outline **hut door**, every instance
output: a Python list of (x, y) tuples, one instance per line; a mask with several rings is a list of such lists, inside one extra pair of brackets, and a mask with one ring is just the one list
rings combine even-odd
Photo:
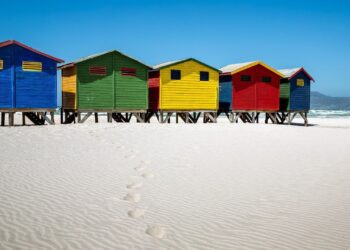
[(256, 90), (257, 110), (278, 110), (279, 104), (279, 92), (276, 92), (276, 87), (275, 78), (270, 71), (265, 69), (265, 68), (260, 67), (256, 72)]

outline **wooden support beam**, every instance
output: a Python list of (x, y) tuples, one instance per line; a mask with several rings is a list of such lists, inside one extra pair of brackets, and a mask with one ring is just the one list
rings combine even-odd
[(54, 121), (53, 121), (45, 114), (44, 113), (42, 117), (41, 117), (44, 121), (45, 124), (45, 121), (48, 122), (49, 125), (54, 125)]
[(270, 117), (268, 118), (272, 119), (271, 120), (273, 124), (277, 124), (276, 113), (268, 112), (265, 114)]
[(22, 114), (22, 125), (25, 125), (26, 123), (25, 119), (25, 115), (23, 111)]
[(293, 114), (290, 121), (291, 123), (293, 121), (297, 114), (296, 112), (293, 112)]
[(240, 119), (241, 113), (240, 112), (236, 112), (235, 114), (234, 121), (236, 123), (238, 123), (239, 117)]
[(94, 115), (95, 119), (95, 123), (98, 123), (98, 112), (95, 112)]
[[(79, 123), (84, 123), (92, 114), (92, 112), (87, 112), (89, 113), (86, 113), (84, 117), (81, 119), (81, 117), (79, 117), (78, 122)], [(78, 114), (80, 115), (80, 111)]]
[(145, 121), (145, 119), (143, 118), (141, 113), (133, 113), (133, 114), (137, 120), (137, 122), (144, 123)]

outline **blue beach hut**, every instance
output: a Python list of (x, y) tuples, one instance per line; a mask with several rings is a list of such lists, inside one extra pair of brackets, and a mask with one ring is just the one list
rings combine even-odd
[(308, 123), (307, 118), (307, 114), (310, 109), (310, 100), (311, 82), (315, 82), (313, 78), (303, 67), (301, 67), (290, 69), (281, 69), (278, 71), (285, 76), (280, 80), (280, 113), (279, 117), (282, 123), (288, 116), (288, 123), (291, 123), (295, 116), (298, 114), (304, 119), (305, 126)]
[(287, 69), (282, 69), (278, 71), (286, 77), (281, 79), (280, 90), (280, 111), (308, 111), (310, 108), (310, 86), (314, 79), (308, 74), (304, 68), (300, 67), (299, 68)]
[(11, 40), (0, 43), (0, 102), (1, 122), (3, 126), (5, 113), (9, 113), (9, 123), (13, 126), (13, 114), (16, 112), (21, 112), (36, 124), (44, 123), (47, 119), (46, 112), (53, 112), (57, 107), (57, 63), (62, 63), (63, 60), (53, 57), (14, 40)]

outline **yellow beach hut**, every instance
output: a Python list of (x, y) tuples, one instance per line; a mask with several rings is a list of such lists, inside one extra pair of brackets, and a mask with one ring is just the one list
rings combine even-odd
[[(204, 113), (204, 122), (216, 122), (216, 114), (218, 107), (219, 70), (202, 62), (192, 58), (168, 62), (157, 65), (149, 72), (149, 115), (157, 114), (161, 122), (170, 122), (170, 118), (173, 113), (176, 113), (177, 122), (179, 116), (186, 122), (193, 123), (197, 122), (202, 112)], [(162, 115), (166, 113), (165, 119)]]

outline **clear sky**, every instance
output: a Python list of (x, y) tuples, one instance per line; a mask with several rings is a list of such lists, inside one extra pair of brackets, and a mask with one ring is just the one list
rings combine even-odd
[(312, 90), (335, 96), (350, 96), (350, 48), (350, 0), (317, 1), (313, 0), (254, 0), (250, 1), (190, 0), (165, 1), (155, 0), (109, 1), (105, 0), (47, 1), (32, 0), (28, 1), (1, 1), (0, 12), (0, 40), (16, 39), (42, 51), (68, 61), (92, 54), (112, 49), (117, 49), (146, 63), (152, 65), (171, 60), (193, 57), (215, 67), (221, 67), (227, 64), (257, 60), (262, 60), (276, 68), (286, 68), (304, 66), (316, 80)]

